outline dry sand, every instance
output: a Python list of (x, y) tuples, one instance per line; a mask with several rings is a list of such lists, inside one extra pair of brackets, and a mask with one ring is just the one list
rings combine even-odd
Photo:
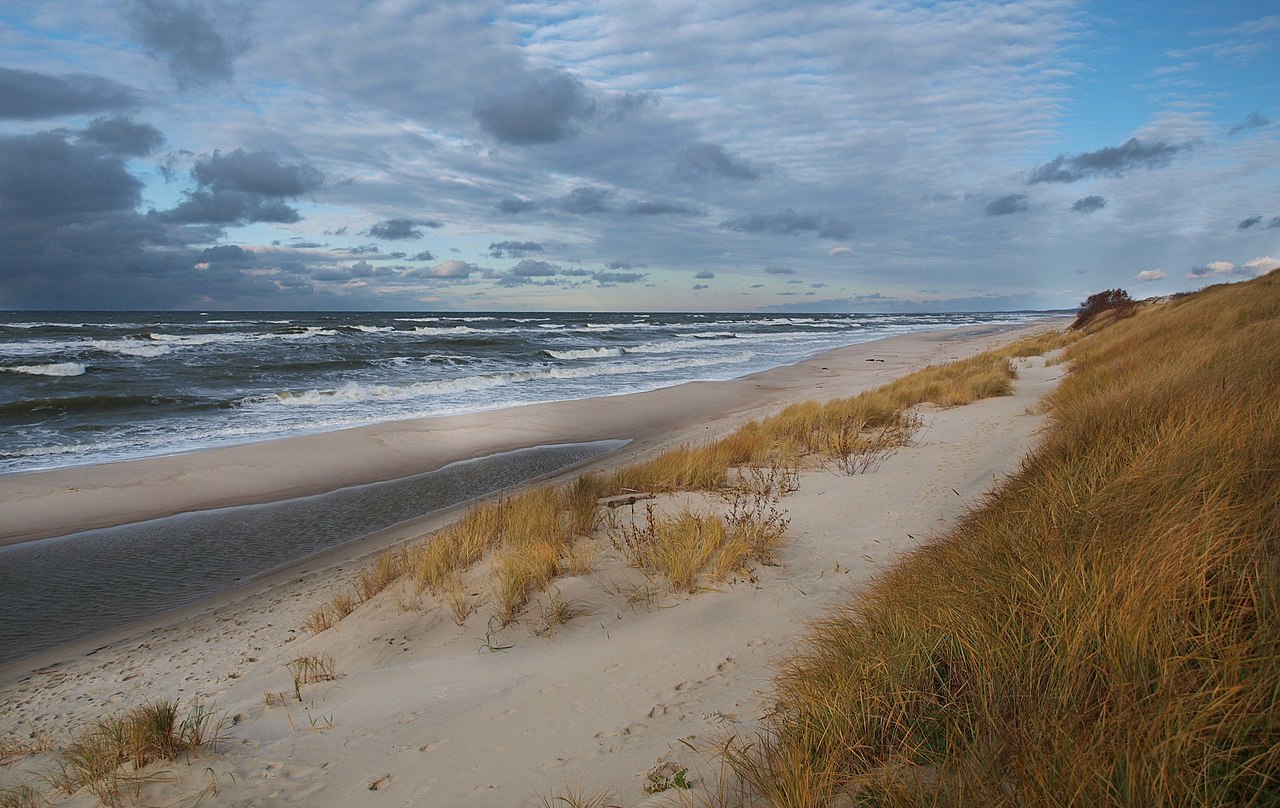
[[(765, 707), (773, 663), (797, 637), (805, 623), (858, 589), (878, 569), (939, 531), (1018, 465), (1042, 419), (1036, 403), (1062, 369), (1023, 359), (1015, 395), (948, 410), (926, 410), (918, 439), (870, 473), (849, 477), (819, 468), (801, 473), (798, 490), (781, 501), (791, 524), (777, 567), (761, 567), (748, 578), (688, 597), (657, 592), (621, 561), (605, 530), (596, 538), (593, 571), (558, 582), (558, 597), (584, 612), (560, 627), (542, 619), (543, 599), (518, 624), (493, 632), (483, 608), (458, 628), (444, 609), (400, 586), (386, 591), (331, 630), (313, 637), (300, 629), (308, 614), (332, 593), (349, 585), (361, 557), (455, 518), (460, 508), (381, 533), (204, 603), (0, 668), (0, 740), (63, 732), (105, 713), (160, 698), (205, 699), (228, 716), (225, 745), (145, 790), (147, 804), (168, 804), (218, 782), (202, 806), (518, 806), (573, 788), (586, 793), (611, 792), (618, 805), (641, 803), (648, 772), (665, 759), (713, 781), (715, 767), (695, 751), (732, 734), (748, 738)], [(218, 504), (269, 499), (424, 471), (458, 458), (540, 443), (630, 436), (636, 443), (596, 466), (621, 463), (672, 445), (714, 437), (793, 401), (850, 395), (927, 364), (970, 355), (1013, 336), (970, 329), (894, 338), (833, 351), (805, 362), (729, 382), (692, 384), (639, 395), (527, 407), (475, 416), (391, 424), (272, 443), (100, 467), (0, 478), (1, 519), (11, 540)], [(332, 656), (338, 679), (304, 686), (300, 703), (284, 663), (303, 655)], [(0, 770), (0, 785), (50, 764), (37, 754)], [(712, 498), (689, 496), (659, 500), (659, 507), (717, 507)], [(268, 706), (263, 694), (288, 692), (284, 705)], [(626, 508), (613, 512), (615, 524), (631, 518)], [(95, 804), (84, 792), (66, 804)]]

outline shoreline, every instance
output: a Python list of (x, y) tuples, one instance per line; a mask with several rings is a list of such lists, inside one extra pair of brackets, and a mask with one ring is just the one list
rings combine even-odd
[[(399, 479), (465, 461), (537, 445), (587, 440), (627, 439), (625, 447), (528, 481), (542, 482), (586, 471), (611, 469), (682, 443), (707, 441), (796, 401), (839, 399), (876, 386), (920, 367), (972, 353), (1059, 322), (1052, 318), (1008, 327), (977, 326), (915, 333), (844, 346), (802, 361), (727, 381), (696, 382), (648, 392), (544, 404), (467, 415), (396, 422), (180, 455), (16, 475), (39, 483), (36, 502), (18, 503), (12, 480), (0, 476), (0, 526), (19, 524), (13, 520), (47, 502), (55, 519), (29, 525), (25, 540), (0, 534), (0, 547), (52, 538), (79, 531), (156, 519), (190, 511), (263, 504), (330, 493), (341, 488)], [(328, 570), (338, 570), (384, 548), (411, 541), (460, 517), (481, 496), (377, 531), (248, 578), (234, 586), (195, 601), (0, 664), (0, 687), (32, 672), (60, 664), (241, 603)], [(348, 439), (358, 444), (366, 465), (303, 478), (324, 487), (317, 491), (290, 480), (284, 495), (249, 499), (248, 481), (259, 479), (265, 470), (306, 471), (312, 464), (290, 453), (319, 456)], [(430, 456), (438, 465), (397, 475), (407, 462), (403, 453), (388, 450), (380, 466), (371, 448), (388, 433), (399, 435), (424, 427), (427, 436), (445, 432), (458, 421), (474, 422), (453, 431), (453, 440)], [(513, 434), (509, 426), (463, 455), (461, 435), (476, 437), (497, 417), (531, 412), (541, 420), (534, 429)], [(253, 474), (226, 480), (236, 485), (206, 484), (212, 477), (236, 475), (235, 460), (260, 464)], [(85, 525), (95, 517), (102, 522), (73, 531), (53, 532), (70, 517)], [(373, 469), (391, 476), (370, 480), (359, 476)], [(143, 501), (119, 507), (145, 486)], [(584, 408), (591, 418), (574, 418)], [(424, 438), (414, 448), (431, 448)], [(101, 510), (113, 504), (120, 510)]]
[[(599, 559), (592, 571), (560, 580), (555, 596), (588, 606), (589, 619), (575, 620), (553, 638), (535, 631), (536, 612), (492, 636), (482, 617), (457, 626), (441, 608), (424, 609), (410, 587), (382, 594), (328, 632), (310, 634), (302, 628), (313, 609), (349, 587), (375, 554), (416, 540), (467, 512), (471, 501), (394, 526), (270, 572), (195, 603), (0, 666), (0, 701), (9, 720), (0, 725), (0, 740), (39, 739), (85, 726), (86, 722), (156, 699), (212, 703), (229, 718), (227, 744), (208, 762), (207, 777), (227, 777), (225, 793), (209, 795), (210, 805), (295, 803), (328, 806), (360, 804), (375, 784), (417, 804), (505, 806), (576, 784), (609, 784), (624, 804), (642, 804), (646, 771), (663, 759), (698, 767), (673, 738), (714, 739), (720, 731), (750, 732), (765, 708), (761, 689), (775, 657), (810, 619), (959, 514), (1016, 466), (1042, 417), (1032, 405), (1061, 373), (1041, 362), (1019, 362), (1025, 374), (1015, 395), (957, 408), (930, 410), (918, 439), (871, 473), (852, 476), (812, 468), (785, 502), (792, 529), (775, 566), (759, 566), (747, 579), (695, 595), (664, 594), (640, 607), (625, 593), (644, 578), (617, 559), (606, 538), (596, 537)], [(727, 388), (675, 395), (649, 417), (652, 431), (625, 447), (529, 484), (627, 465), (674, 446), (712, 440), (795, 402), (848, 397), (927, 365), (968, 356), (1046, 327), (1043, 321), (995, 333), (959, 329), (860, 344), (732, 382), (695, 385)], [(264, 696), (288, 688), (288, 661), (310, 654), (333, 658), (341, 675), (336, 682), (308, 687), (305, 700), (276, 707)], [(198, 767), (178, 770), (172, 786), (157, 786), (156, 801), (172, 801), (200, 789)], [(37, 753), (10, 770), (9, 779), (38, 772), (49, 756)], [(669, 496), (666, 507), (703, 501), (695, 494)], [(510, 756), (502, 768), (487, 765), (493, 751)], [(536, 736), (546, 743), (509, 745)], [(700, 409), (728, 401), (719, 411)]]
[[(835, 397), (850, 392), (821, 393), (826, 382), (837, 381), (842, 389), (862, 378), (884, 379), (884, 373), (924, 358), (926, 364), (937, 360), (957, 338), (981, 339), (1044, 327), (1061, 319), (1048, 317), (1043, 320), (1006, 326), (975, 326), (915, 333), (854, 344), (820, 353), (808, 359), (726, 381), (700, 381), (644, 392), (527, 405), (467, 414), (403, 420), (164, 456), (0, 475), (0, 546), (155, 519), (185, 512), (267, 503), (331, 492), (341, 488), (403, 478), (437, 469), (452, 463), (537, 445), (626, 439), (638, 447), (707, 420), (719, 421), (762, 409), (784, 394), (807, 389), (809, 398)], [(887, 355), (866, 369), (856, 364), (879, 352)]]

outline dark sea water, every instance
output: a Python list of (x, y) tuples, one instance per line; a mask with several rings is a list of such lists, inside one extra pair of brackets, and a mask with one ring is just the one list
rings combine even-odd
[(462, 413), (514, 405), (640, 391), (697, 380), (726, 379), (800, 360), (826, 349), (913, 331), (971, 325), (1019, 323), (1041, 315), (1023, 313), (820, 315), (788, 317), (745, 314), (548, 314), (47, 312), (0, 312), (0, 473), (171, 453), (405, 418)]

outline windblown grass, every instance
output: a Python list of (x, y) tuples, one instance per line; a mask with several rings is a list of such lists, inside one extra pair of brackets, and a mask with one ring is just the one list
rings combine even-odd
[(1053, 396), (1053, 430), (1015, 477), (944, 539), (922, 548), (886, 573), (864, 596), (818, 623), (780, 673), (775, 712), (759, 742), (732, 753), (737, 769), (764, 806), (819, 806), (850, 797), (865, 805), (1183, 805), (1238, 806), (1275, 805), (1280, 788), (1280, 394), (1280, 272), (1250, 282), (1220, 287), (1115, 321), (1068, 349), (1074, 370)]

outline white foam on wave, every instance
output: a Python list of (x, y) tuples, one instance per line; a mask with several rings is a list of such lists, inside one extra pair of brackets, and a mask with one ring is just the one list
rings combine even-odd
[(25, 365), (6, 367), (6, 371), (29, 375), (67, 377), (83, 375), (86, 371), (86, 367), (83, 363), (69, 362), (53, 363), (37, 365)]
[(346, 405), (371, 401), (402, 401), (490, 389), (518, 383), (549, 379), (568, 380), (604, 376), (652, 374), (690, 368), (743, 363), (755, 357), (751, 351), (715, 357), (631, 363), (597, 363), (586, 366), (556, 367), (476, 375), (398, 385), (349, 383), (335, 389), (315, 389), (298, 392), (287, 391), (246, 397), (233, 403), (238, 407), (254, 407), (278, 405), (293, 407)]
[(134, 357), (151, 358), (168, 354), (172, 352), (172, 348), (168, 345), (152, 343), (148, 341), (129, 338), (117, 340), (93, 340), (86, 343), (90, 347), (101, 351), (121, 354)]
[(566, 360), (587, 359), (609, 357), (617, 357), (623, 355), (623, 348), (589, 348), (585, 349), (553, 350), (545, 348), (544, 353), (552, 358)]
[(394, 327), (390, 326), (379, 326), (357, 325), (353, 325), (352, 328), (364, 333), (380, 333), (394, 331)]

